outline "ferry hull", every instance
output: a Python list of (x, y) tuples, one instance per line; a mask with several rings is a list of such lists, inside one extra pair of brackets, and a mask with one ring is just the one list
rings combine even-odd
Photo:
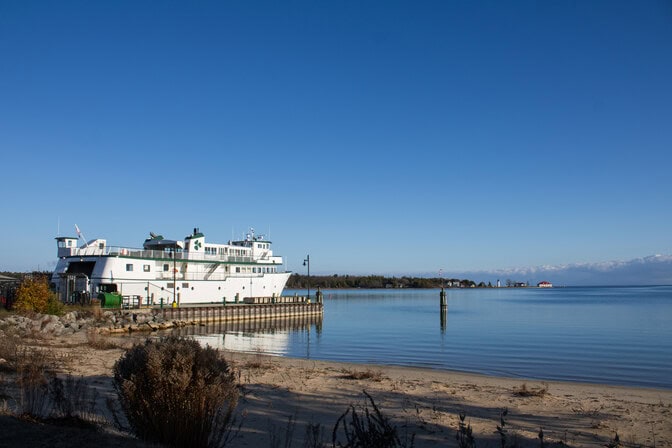
[[(80, 296), (96, 297), (101, 292), (113, 291), (123, 296), (130, 296), (140, 300), (142, 304), (153, 305), (167, 304), (171, 306), (174, 300), (178, 305), (229, 303), (241, 302), (248, 297), (277, 297), (281, 295), (291, 273), (266, 273), (249, 276), (232, 276), (214, 279), (200, 279), (181, 273), (172, 276), (170, 272), (160, 276), (121, 277), (113, 274), (121, 270), (111, 266), (118, 260), (109, 260), (102, 257), (92, 257), (73, 260), (60, 259), (51, 280), (52, 286), (63, 302), (73, 302)], [(73, 265), (81, 267), (93, 266), (89, 275), (81, 269), (68, 269)], [(124, 264), (129, 260), (121, 260)]]
[(228, 302), (242, 302), (245, 298), (280, 297), (291, 273), (279, 271), (283, 264), (282, 257), (273, 255), (270, 242), (259, 236), (255, 236), (252, 229), (245, 239), (222, 244), (207, 242), (204, 235), (196, 227), (193, 233), (182, 240), (168, 240), (151, 232), (141, 248), (133, 248), (109, 246), (104, 238), (92, 240), (77, 248), (79, 237), (57, 237), (58, 261), (51, 280), (52, 287), (64, 302), (73, 302), (96, 297), (102, 293), (113, 293), (130, 297), (136, 303), (147, 305), (159, 305), (220, 304)]

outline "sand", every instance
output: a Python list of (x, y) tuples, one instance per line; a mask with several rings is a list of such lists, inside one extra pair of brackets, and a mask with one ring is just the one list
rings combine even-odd
[[(286, 446), (287, 428), (293, 428), (292, 446), (302, 446), (307, 425), (319, 426), (324, 440), (331, 447), (333, 426), (339, 418), (352, 404), (359, 409), (367, 403), (363, 390), (371, 396), (382, 413), (395, 425), (402, 440), (414, 436), (415, 447), (458, 446), (455, 438), (461, 412), (472, 427), (477, 447), (500, 447), (501, 439), (497, 431), (502, 411), (507, 408), (506, 424), (507, 442), (514, 446), (540, 446), (538, 435), (542, 428), (546, 444), (593, 447), (609, 445), (617, 432), (622, 446), (672, 447), (672, 390), (664, 390), (563, 382), (548, 382), (493, 377), (428, 369), (315, 361), (233, 352), (222, 353), (234, 368), (241, 386), (241, 397), (238, 409), (243, 418), (240, 434), (229, 446), (238, 447)], [(62, 358), (62, 372), (85, 377), (88, 384), (98, 390), (101, 414), (105, 413), (104, 399), (114, 396), (111, 374), (113, 365), (123, 353), (123, 348), (101, 350), (91, 347), (82, 333), (37, 342)], [(33, 446), (34, 439), (40, 439), (40, 446), (86, 446), (87, 435), (63, 437), (49, 443), (49, 437), (54, 436), (53, 428), (27, 429), (3, 416), (0, 428), (5, 428), (0, 446)], [(143, 446), (126, 435), (108, 432), (106, 438), (96, 437), (98, 446)], [(127, 339), (112, 339), (127, 347), (133, 343)], [(272, 438), (283, 443), (273, 445)], [(534, 393), (521, 394), (522, 389)]]

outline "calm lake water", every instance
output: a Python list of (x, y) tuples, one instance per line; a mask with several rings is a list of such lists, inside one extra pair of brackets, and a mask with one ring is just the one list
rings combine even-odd
[(448, 306), (445, 314), (440, 313), (439, 290), (324, 290), (324, 317), (319, 319), (272, 323), (259, 327), (228, 326), (197, 338), (211, 345), (229, 349), (311, 359), (413, 366), (543, 380), (562, 380), (665, 388), (672, 389), (672, 286), (652, 287), (604, 287), (540, 289), (536, 288), (519, 288), (447, 290)]

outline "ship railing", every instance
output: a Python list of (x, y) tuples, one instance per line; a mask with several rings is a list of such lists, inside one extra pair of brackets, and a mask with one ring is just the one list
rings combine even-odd
[(213, 254), (209, 254), (193, 252), (177, 252), (157, 250), (152, 250), (132, 249), (120, 247), (107, 247), (107, 252), (103, 255), (108, 255), (127, 256), (137, 258), (156, 259), (184, 261), (194, 260), (199, 261), (215, 261), (226, 262), (249, 263), (257, 261), (262, 261), (262, 259), (256, 259), (250, 256), (234, 256)]
[[(204, 273), (176, 272), (173, 276), (173, 272), (169, 271), (166, 271), (157, 273), (155, 280), (166, 280), (171, 281), (174, 279), (180, 282), (196, 281), (205, 279), (205, 275)], [(260, 278), (269, 273), (214, 273), (209, 276), (207, 280), (212, 281), (222, 281), (232, 277)]]
[(160, 250), (149, 250), (116, 246), (107, 246), (103, 248), (91, 246), (91, 247), (77, 249), (77, 256), (125, 256), (135, 258), (186, 261), (194, 260), (199, 261), (227, 262), (234, 263), (257, 263), (255, 262), (267, 263), (282, 264), (282, 257), (278, 256), (267, 256), (261, 257), (225, 255), (200, 253), (196, 252), (176, 252)]

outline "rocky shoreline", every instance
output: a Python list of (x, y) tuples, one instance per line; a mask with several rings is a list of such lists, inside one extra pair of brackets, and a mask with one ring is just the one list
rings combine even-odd
[(95, 332), (101, 334), (120, 334), (136, 332), (148, 332), (178, 328), (193, 325), (205, 325), (195, 320), (169, 320), (164, 318), (161, 313), (156, 310), (150, 309), (146, 310), (102, 310), (94, 315), (90, 312), (70, 311), (61, 316), (36, 314), (32, 316), (13, 314), (0, 319), (0, 337), (4, 336), (4, 330), (11, 328), (14, 333), (22, 337), (51, 337), (66, 336), (82, 331)]

